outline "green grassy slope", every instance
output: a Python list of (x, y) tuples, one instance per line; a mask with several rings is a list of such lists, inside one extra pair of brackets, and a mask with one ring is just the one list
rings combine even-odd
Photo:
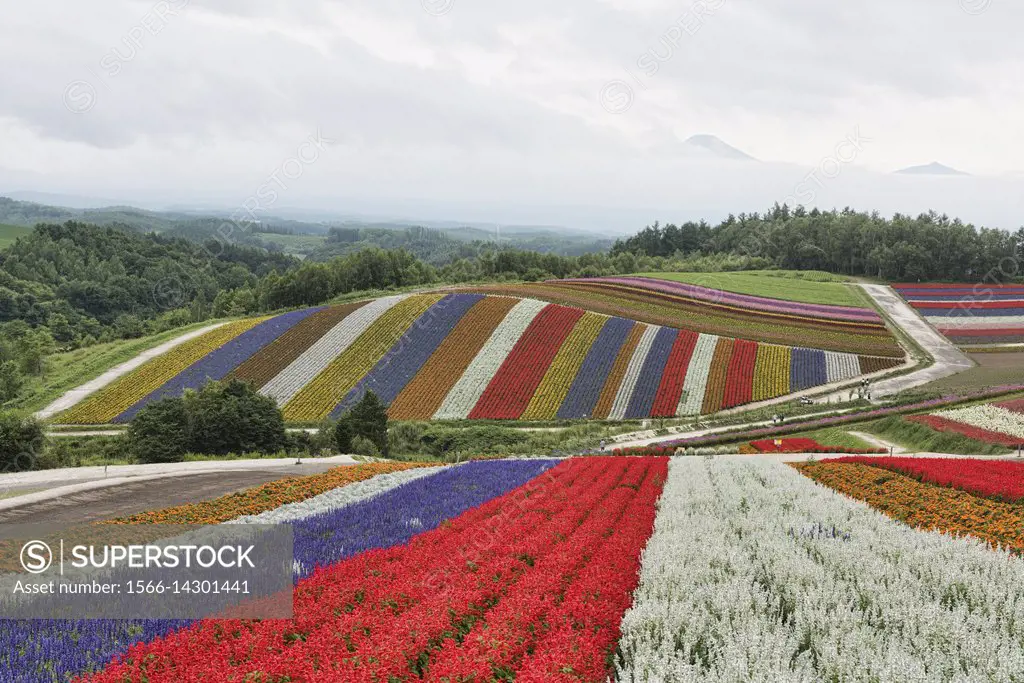
[(795, 302), (865, 307), (865, 302), (851, 285), (846, 284), (847, 278), (817, 271), (745, 271), (741, 272), (687, 273), (640, 273), (641, 276), (670, 280), (738, 293), (766, 297)]
[(19, 237), (27, 235), (33, 230), (28, 227), (3, 224), (0, 224), (0, 249), (3, 249), (13, 243)]
[(27, 383), (16, 399), (5, 404), (2, 408), (14, 410), (20, 413), (33, 413), (43, 408), (69, 390), (77, 387), (93, 379), (112, 367), (135, 357), (140, 353), (195, 329), (211, 324), (216, 321), (205, 321), (193, 325), (137, 339), (121, 340), (48, 356), (45, 362), (45, 370), (42, 376), (28, 378)]

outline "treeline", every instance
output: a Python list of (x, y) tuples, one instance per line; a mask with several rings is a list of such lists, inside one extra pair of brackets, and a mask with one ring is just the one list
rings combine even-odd
[(478, 282), (529, 281), (571, 277), (592, 277), (648, 271), (705, 271), (738, 270), (768, 267), (769, 261), (760, 258), (720, 255), (664, 258), (624, 253), (613, 255), (600, 253), (566, 256), (519, 250), (487, 251), (476, 257), (459, 259), (440, 268), (427, 264), (404, 249), (388, 250), (370, 248), (323, 263), (304, 262), (301, 266), (282, 274), (273, 273), (260, 283), (257, 299), (260, 307), (267, 310), (314, 305), (354, 292), (432, 285)]
[[(72, 222), (63, 225), (43, 224), (0, 253), (0, 324), (20, 320), (32, 327), (48, 327), (59, 345), (135, 336), (152, 330), (147, 324), (184, 305), (214, 301), (222, 291), (256, 286), (269, 273), (294, 268), (299, 262), (294, 258), (261, 250), (212, 242), (204, 246), (185, 240)], [(179, 316), (167, 322), (180, 325)]]
[(459, 237), (442, 230), (422, 227), (399, 229), (368, 227), (332, 227), (323, 246), (312, 251), (307, 258), (312, 261), (326, 261), (366, 249), (378, 248), (389, 249), (404, 249), (429, 265), (441, 267), (462, 259), (475, 259), (495, 251), (527, 251), (564, 256), (576, 256), (584, 254), (606, 252), (611, 243), (597, 238), (590, 240), (579, 237), (562, 238), (547, 234), (514, 234), (510, 236), (470, 229), (455, 232)]
[(1024, 242), (1024, 227), (1013, 233), (997, 229), (981, 228), (932, 212), (913, 217), (897, 214), (891, 218), (847, 209), (840, 211), (822, 211), (776, 205), (770, 212), (734, 215), (714, 226), (704, 222), (648, 226), (632, 237), (616, 242), (610, 253), (668, 257), (716, 254), (762, 257), (782, 269), (821, 270), (838, 274), (876, 277), (893, 281), (943, 280), (948, 281), (980, 280), (986, 276), (1003, 280), (1024, 275), (1017, 272), (1016, 258)]

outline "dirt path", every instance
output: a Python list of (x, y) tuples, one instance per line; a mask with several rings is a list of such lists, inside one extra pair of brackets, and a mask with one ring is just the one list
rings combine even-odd
[(113, 381), (137, 368), (147, 361), (227, 323), (222, 322), (203, 327), (175, 338), (148, 350), (142, 352), (137, 356), (106, 371), (96, 378), (78, 387), (68, 391), (58, 399), (35, 414), (37, 419), (47, 419), (70, 408)]
[(332, 468), (327, 464), (308, 463), (302, 465), (269, 469), (195, 474), (129, 483), (110, 487), (79, 492), (6, 510), (0, 510), (0, 523), (49, 523), (70, 525), (95, 521), (186, 503), (210, 499), (286, 477), (314, 474)]
[(919, 386), (935, 380), (950, 376), (971, 368), (974, 364), (968, 357), (930, 325), (893, 290), (886, 285), (861, 284), (861, 286), (895, 323), (936, 361), (930, 366), (911, 373), (872, 384), (871, 389), (872, 397), (890, 396), (904, 390)]
[(891, 452), (895, 455), (899, 455), (907, 453), (906, 449), (896, 444), (889, 442), (871, 434), (855, 431), (848, 431), (847, 433), (868, 443), (877, 448), (891, 449)]

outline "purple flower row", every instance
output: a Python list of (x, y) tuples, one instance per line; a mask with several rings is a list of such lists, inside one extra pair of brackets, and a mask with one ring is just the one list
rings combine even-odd
[(558, 419), (576, 419), (592, 416), (610, 372), (621, 349), (634, 325), (634, 321), (613, 317), (606, 322), (590, 349), (557, 413)]
[(219, 348), (212, 351), (140, 400), (113, 420), (116, 424), (130, 421), (140, 409), (150, 403), (166, 397), (181, 396), (186, 389), (199, 389), (210, 380), (221, 380), (234, 369), (307, 317), (322, 310), (324, 306), (294, 311), (276, 316), (259, 324), (239, 335)]
[(844, 306), (791, 302), (775, 299), (727, 292), (700, 286), (653, 278), (628, 277), (596, 278), (576, 281), (604, 282), (633, 285), (667, 293), (688, 296), (702, 301), (735, 305), (750, 309), (831, 319), (873, 322), (881, 321), (876, 312), (870, 309)]
[(793, 348), (791, 355), (790, 376), (790, 385), (791, 391), (799, 391), (827, 383), (827, 369), (825, 352), (817, 349)]
[(650, 416), (663, 373), (670, 356), (676, 339), (680, 332), (676, 329), (663, 327), (657, 332), (653, 343), (645, 359), (624, 416), (628, 419), (645, 417)]
[(558, 460), (498, 460), (471, 462), (444, 470), (436, 474), (406, 483), (382, 495), (332, 511), (306, 518), (293, 523), (295, 543), (294, 549), (298, 578), (310, 575), (317, 566), (328, 566), (369, 549), (389, 547), (407, 542), (413, 535), (433, 529), (443, 522), (524, 484), (557, 464)]
[(374, 391), (385, 404), (390, 404), (412, 379), (464, 316), (485, 295), (479, 294), (452, 294), (444, 297), (419, 317), (402, 337), (338, 404), (330, 415), (336, 418), (361, 399), (368, 390)]

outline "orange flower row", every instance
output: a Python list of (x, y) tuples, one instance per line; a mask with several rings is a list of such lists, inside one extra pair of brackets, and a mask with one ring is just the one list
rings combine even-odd
[(114, 524), (218, 524), (243, 515), (254, 515), (291, 503), (299, 502), (345, 485), (365, 480), (380, 474), (390, 473), (429, 465), (417, 463), (378, 462), (351, 466), (341, 466), (319, 474), (281, 479), (212, 500), (187, 504), (110, 520), (103, 523)]
[(916, 528), (938, 531), (956, 536), (970, 535), (996, 545), (1024, 552), (1024, 507), (977, 497), (962, 491), (920, 482), (903, 475), (862, 464), (834, 462), (789, 463), (797, 470), (818, 482), (844, 494), (863, 501), (890, 517)]

